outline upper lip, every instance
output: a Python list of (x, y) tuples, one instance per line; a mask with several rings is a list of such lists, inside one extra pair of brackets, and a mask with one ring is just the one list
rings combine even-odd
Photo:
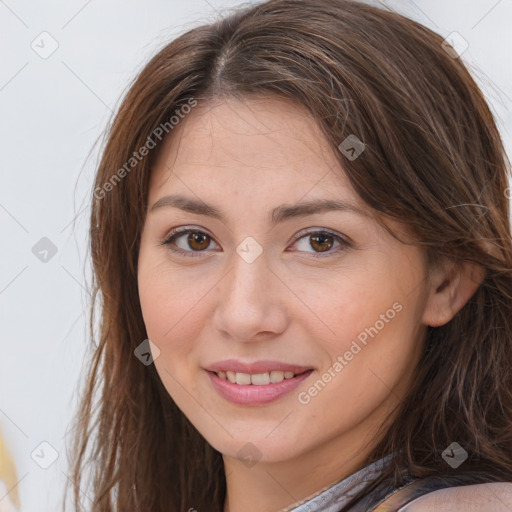
[(247, 363), (233, 359), (230, 359), (217, 362), (207, 366), (205, 369), (212, 372), (227, 371), (242, 373), (253, 374), (264, 373), (274, 371), (288, 371), (299, 374), (312, 369), (311, 367), (308, 367), (292, 364), (276, 361), (267, 360), (257, 361)]

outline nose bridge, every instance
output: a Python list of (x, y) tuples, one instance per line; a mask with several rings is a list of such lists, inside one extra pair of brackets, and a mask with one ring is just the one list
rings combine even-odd
[(253, 303), (259, 307), (270, 298), (265, 296), (265, 289), (268, 289), (269, 280), (268, 275), (270, 272), (266, 255), (262, 254), (253, 260), (245, 258), (238, 253), (233, 256), (232, 263), (232, 267), (228, 281), (229, 283), (227, 292), (228, 296), (225, 299), (237, 301), (241, 301), (249, 305)]
[(260, 332), (278, 332), (283, 328), (285, 320), (284, 312), (278, 302), (277, 291), (272, 284), (273, 274), (269, 267), (269, 263), (265, 254), (261, 253), (255, 258), (245, 258), (243, 252), (241, 256), (238, 249), (231, 259), (232, 267), (223, 282), (215, 316), (217, 328), (229, 333), (236, 340), (250, 340)]

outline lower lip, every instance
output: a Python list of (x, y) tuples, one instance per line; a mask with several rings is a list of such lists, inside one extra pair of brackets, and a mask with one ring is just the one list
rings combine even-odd
[(231, 383), (230, 381), (222, 379), (212, 372), (208, 371), (209, 376), (214, 387), (225, 399), (233, 403), (244, 405), (256, 405), (270, 403), (293, 391), (301, 383), (310, 376), (313, 370), (310, 370), (290, 379), (285, 379), (278, 383), (272, 383), (265, 385), (242, 385)]

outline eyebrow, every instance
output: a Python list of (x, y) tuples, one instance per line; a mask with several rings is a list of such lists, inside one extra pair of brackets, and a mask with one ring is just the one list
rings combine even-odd
[[(343, 211), (355, 213), (364, 216), (368, 216), (368, 213), (356, 205), (337, 200), (322, 199), (303, 202), (293, 205), (289, 205), (283, 204), (273, 209), (269, 216), (271, 224), (275, 225), (286, 220), (303, 216), (310, 215), (327, 211)], [(174, 207), (190, 213), (212, 217), (226, 224), (226, 219), (220, 210), (202, 201), (178, 195), (167, 195), (156, 201), (150, 209), (150, 213), (164, 207)]]

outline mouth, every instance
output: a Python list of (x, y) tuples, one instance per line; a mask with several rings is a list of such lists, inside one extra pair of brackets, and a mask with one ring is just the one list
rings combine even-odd
[(251, 406), (264, 405), (278, 400), (290, 394), (315, 371), (311, 369), (292, 371), (290, 370), (273, 370), (265, 372), (253, 373), (240, 372), (229, 370), (206, 370), (213, 389), (222, 397), (226, 400), (236, 405)]

